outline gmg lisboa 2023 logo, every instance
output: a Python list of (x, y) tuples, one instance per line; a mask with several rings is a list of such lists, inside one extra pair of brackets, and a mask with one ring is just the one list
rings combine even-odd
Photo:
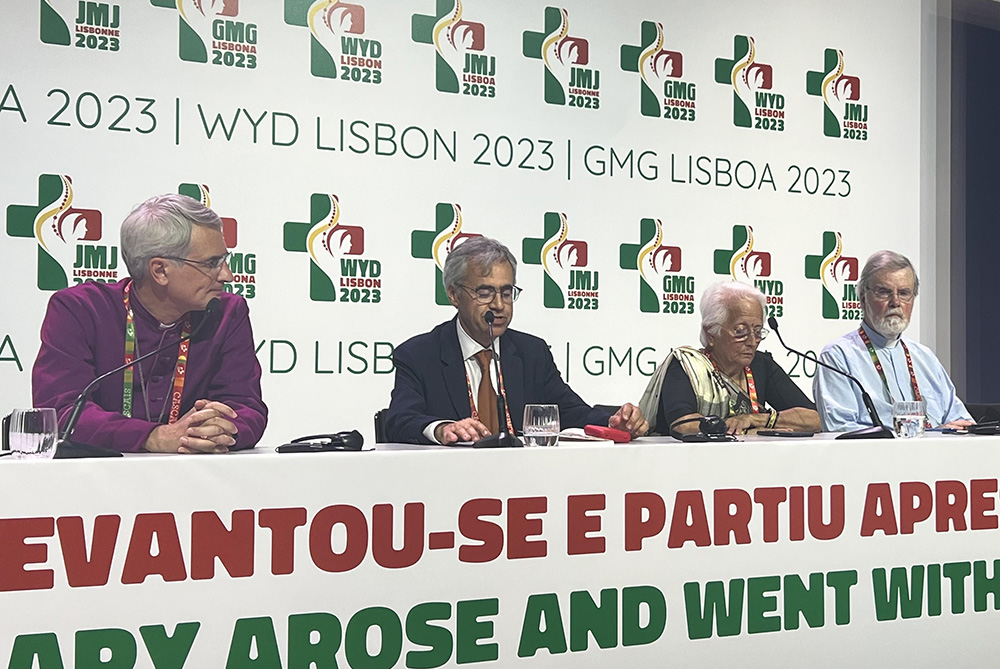
[(237, 20), (240, 0), (218, 0), (211, 2), (200, 0), (149, 0), (153, 6), (178, 10), (179, 19), (179, 57), (185, 61), (211, 64), (248, 69), (257, 68), (258, 24)]
[(301, 27), (308, 27), (310, 32), (310, 71), (313, 76), (361, 83), (382, 84), (382, 61), (383, 47), (380, 41), (366, 37), (366, 13), (363, 5), (335, 0), (284, 0), (284, 19), (286, 24)]
[(826, 319), (862, 320), (861, 304), (856, 292), (856, 283), (859, 277), (859, 263), (857, 257), (849, 257), (843, 254), (843, 239), (841, 233), (833, 231), (824, 231), (823, 236), (823, 251), (821, 255), (805, 255), (805, 277), (811, 279), (818, 279), (822, 281), (822, 316)]
[(824, 52), (824, 69), (819, 71), (808, 71), (806, 81), (806, 90), (809, 95), (822, 97), (824, 105), (823, 112), (823, 128), (825, 136), (864, 141), (868, 140), (868, 105), (861, 102), (861, 82), (859, 77), (844, 74), (845, 68), (844, 52), (836, 49), (828, 48)]
[[(240, 295), (249, 300), (257, 296), (256, 272), (257, 268), (257, 254), (248, 252), (244, 249), (236, 250), (239, 240), (238, 223), (235, 218), (220, 215), (223, 227), (223, 235), (227, 248), (232, 250), (229, 261), (229, 266), (233, 276), (233, 281), (225, 285), (226, 291)], [(178, 193), (199, 201), (208, 208), (212, 208), (212, 201), (209, 188), (206, 184), (188, 183), (181, 183), (178, 188)]]
[(8, 236), (34, 239), (37, 244), (37, 287), (41, 290), (54, 291), (89, 280), (108, 282), (118, 281), (118, 247), (96, 244), (103, 238), (102, 213), (96, 209), (78, 207), (71, 177), (67, 175), (43, 174), (38, 177), (38, 205), (12, 204), (6, 208), (6, 229)]
[(680, 247), (665, 244), (663, 225), (661, 219), (643, 218), (640, 222), (640, 240), (638, 244), (624, 243), (619, 246), (619, 264), (622, 269), (639, 271), (639, 310), (645, 313), (694, 314), (695, 280), (693, 276), (682, 274), (682, 253)]
[(588, 245), (585, 241), (569, 239), (569, 227), (566, 214), (557, 212), (547, 212), (544, 217), (543, 238), (523, 238), (522, 243), (522, 261), (527, 264), (543, 266), (543, 305), (547, 308), (561, 308), (595, 310), (599, 308), (599, 271), (588, 270)]
[(465, 20), (462, 0), (436, 0), (436, 15), (413, 14), (412, 19), (411, 35), (413, 42), (433, 44), (435, 48), (435, 84), (438, 91), (493, 99), (496, 95), (496, 57), (484, 54), (486, 39), (486, 30), (484, 24)]
[(41, 0), (39, 4), (40, 12), (39, 36), (42, 42), (47, 44), (78, 47), (93, 50), (115, 52), (121, 49), (121, 10), (120, 5), (110, 3), (75, 0)]
[(317, 301), (332, 301), (373, 304), (381, 302), (381, 262), (366, 256), (365, 231), (361, 226), (341, 224), (342, 211), (339, 197), (333, 194), (315, 193), (310, 196), (310, 223), (286, 222), (284, 226), (284, 250), (292, 252), (308, 252), (310, 260), (310, 299)]
[(583, 67), (590, 64), (590, 49), (588, 40), (570, 35), (568, 10), (555, 7), (546, 7), (544, 17), (544, 32), (524, 31), (522, 38), (522, 52), (525, 57), (542, 60), (544, 65), (544, 99), (545, 103), (590, 109), (598, 109), (600, 105), (600, 74), (599, 70)]
[(666, 49), (663, 24), (645, 20), (641, 23), (640, 46), (625, 44), (621, 46), (620, 54), (621, 70), (639, 73), (641, 82), (640, 97), (640, 110), (643, 116), (660, 117), (675, 120), (693, 122), (696, 116), (696, 83), (683, 80), (684, 62), (682, 52)]
[(733, 87), (733, 121), (736, 126), (781, 132), (785, 130), (785, 100), (783, 95), (772, 92), (773, 80), (773, 66), (758, 61), (756, 44), (752, 36), (736, 35), (734, 39), (733, 54), (732, 58), (718, 58), (715, 62), (715, 82)]

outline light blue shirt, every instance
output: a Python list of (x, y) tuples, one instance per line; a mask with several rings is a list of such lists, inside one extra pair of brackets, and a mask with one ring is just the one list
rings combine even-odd
[[(905, 354), (900, 344), (901, 338), (888, 340), (866, 324), (862, 324), (882, 364), (888, 386), (882, 380), (858, 331), (854, 330), (826, 346), (820, 354), (820, 360), (857, 378), (871, 397), (876, 410), (884, 425), (892, 427), (892, 401), (915, 400)], [(957, 396), (953, 383), (934, 353), (928, 348), (907, 338), (905, 342), (909, 350), (921, 395), (924, 400), (928, 421), (935, 426), (961, 419), (973, 420), (962, 402)], [(823, 430), (834, 432), (849, 431), (870, 426), (870, 419), (859, 389), (849, 379), (819, 366), (812, 387)]]

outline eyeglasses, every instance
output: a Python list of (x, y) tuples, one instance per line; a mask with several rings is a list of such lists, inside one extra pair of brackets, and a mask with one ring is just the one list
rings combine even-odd
[(461, 287), (469, 292), (479, 304), (488, 304), (494, 301), (498, 292), (503, 302), (511, 303), (517, 300), (523, 289), (516, 286), (505, 286), (498, 290), (491, 286), (482, 286), (474, 289), (459, 283)]
[(751, 334), (757, 339), (761, 341), (767, 337), (770, 331), (768, 329), (761, 327), (753, 328), (743, 325), (739, 325), (729, 332), (735, 341), (744, 341), (749, 338)]
[(915, 293), (913, 290), (904, 288), (899, 290), (894, 290), (882, 287), (876, 288), (868, 288), (869, 292), (872, 293), (876, 300), (883, 302), (888, 302), (894, 295), (900, 302), (909, 303), (914, 299)]
[(221, 270), (222, 266), (226, 264), (233, 253), (228, 251), (225, 255), (219, 257), (211, 258), (204, 260), (196, 260), (187, 258), (171, 256), (160, 256), (166, 259), (174, 260), (179, 262), (183, 262), (197, 266), (207, 271), (212, 272)]

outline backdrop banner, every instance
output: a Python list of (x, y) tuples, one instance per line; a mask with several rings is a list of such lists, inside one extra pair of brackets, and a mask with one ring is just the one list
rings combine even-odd
[[(753, 4), (637, 0), (625, 3), (456, 0), (274, 1), (137, 0), (127, 3), (41, 0), (8, 6), (0, 30), (0, 133), (3, 143), (0, 363), (0, 407), (27, 406), (40, 323), (51, 291), (85, 281), (113, 281), (126, 276), (117, 238), (120, 222), (135, 204), (156, 193), (181, 192), (203, 200), (221, 214), (235, 278), (229, 288), (249, 301), (271, 420), (266, 440), (277, 444), (299, 434), (357, 427), (371, 437), (371, 414), (389, 403), (393, 346), (452, 316), (440, 278), (447, 253), (472, 235), (490, 235), (506, 242), (519, 261), (517, 283), (524, 288), (513, 327), (545, 337), (565, 378), (590, 403), (636, 402), (655, 366), (675, 346), (698, 342), (697, 298), (715, 280), (740, 280), (759, 287), (791, 343), (814, 351), (858, 324), (860, 312), (855, 286), (865, 257), (884, 246), (918, 257), (920, 2), (773, 2)], [(768, 341), (766, 345), (796, 381), (809, 389), (814, 370)]]

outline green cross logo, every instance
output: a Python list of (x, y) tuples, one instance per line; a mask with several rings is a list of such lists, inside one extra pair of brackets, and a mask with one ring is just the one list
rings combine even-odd
[(112, 246), (110, 262), (107, 247), (90, 245), (80, 246), (81, 242), (101, 240), (102, 234), (102, 213), (95, 209), (83, 209), (74, 206), (75, 194), (71, 177), (67, 175), (43, 174), (38, 177), (38, 205), (10, 204), (6, 210), (6, 229), (8, 236), (37, 239), (37, 286), (40, 290), (53, 291), (68, 287), (74, 267), (99, 269), (117, 275), (117, 248)]
[(715, 249), (713, 258), (714, 262), (714, 274), (729, 275), (735, 280), (746, 280), (751, 281), (760, 277), (767, 277), (771, 275), (771, 255), (767, 252), (754, 251), (754, 238), (753, 231), (750, 226), (734, 225), (732, 229), (732, 248)]
[(382, 81), (382, 43), (376, 40), (364, 38), (366, 23), (365, 8), (360, 4), (329, 0), (284, 0), (284, 22), (289, 25), (310, 28), (310, 71), (312, 76), (379, 85)]
[(539, 238), (526, 237), (522, 241), (522, 260), (525, 264), (542, 266), (544, 271), (543, 278), (543, 305), (547, 308), (566, 308), (566, 299), (564, 289), (570, 288), (572, 268), (586, 267), (588, 263), (588, 246), (586, 242), (568, 239), (569, 229), (566, 215), (558, 212), (547, 212), (544, 217), (543, 237)]
[[(495, 97), (495, 81), (496, 65), (494, 57), (479, 54), (485, 47), (485, 25), (465, 20), (462, 0), (436, 0), (436, 15), (413, 14), (411, 21), (411, 38), (415, 43), (431, 44), (435, 45), (435, 83), (438, 91)], [(470, 74), (464, 87), (460, 87), (460, 75), (463, 71)]]
[(837, 49), (827, 48), (824, 52), (824, 69), (820, 71), (807, 71), (806, 76), (806, 91), (809, 95), (822, 97), (824, 104), (824, 135), (831, 137), (842, 137), (845, 129), (841, 122), (842, 117), (845, 121), (857, 123), (864, 122), (864, 132), (862, 137), (860, 132), (848, 133), (849, 138), (867, 140), (867, 105), (854, 104), (860, 97), (860, 78), (844, 74), (845, 64), (843, 52)]
[(40, 38), (43, 43), (54, 45), (69, 46), (74, 42), (70, 27), (78, 25), (102, 29), (98, 31), (75, 33), (75, 46), (104, 51), (117, 52), (120, 48), (120, 6), (103, 2), (76, 2), (78, 13), (74, 19), (70, 12), (68, 20), (53, 5), (51, 0), (40, 0)]
[(435, 263), (435, 304), (446, 306), (450, 304), (443, 280), (443, 270), (447, 256), (456, 246), (467, 238), (481, 236), (476, 233), (463, 232), (464, 223), (460, 205), (453, 203), (438, 203), (435, 208), (435, 230), (412, 230), (411, 235), (411, 257), (419, 259), (433, 259)]
[[(729, 85), (733, 87), (733, 121), (737, 127), (761, 127), (762, 124), (754, 124), (757, 108), (774, 110), (768, 114), (769, 118), (781, 119), (780, 130), (784, 129), (784, 96), (762, 92), (772, 90), (773, 66), (757, 62), (756, 44), (752, 36), (735, 35), (733, 43), (733, 58), (717, 58), (715, 62), (715, 81), (720, 84)], [(766, 128), (779, 130), (775, 122), (775, 128)]]
[(179, 58), (189, 62), (207, 63), (209, 59), (207, 45), (213, 40), (212, 25), (216, 17), (234, 17), (238, 15), (239, 0), (225, 0), (217, 12), (206, 14), (202, 3), (196, 3), (191, 0), (149, 0), (152, 6), (178, 11), (179, 33)]
[[(522, 35), (522, 53), (524, 57), (542, 60), (544, 65), (544, 97), (546, 104), (567, 105), (567, 86), (577, 86), (577, 92), (584, 89), (595, 93), (599, 87), (599, 72), (575, 67), (589, 64), (589, 43), (586, 39), (569, 36), (568, 11), (555, 7), (546, 7), (544, 17), (544, 32), (524, 31)], [(569, 95), (569, 105), (595, 109), (600, 106), (596, 95), (589, 100), (581, 95)]]
[(626, 44), (622, 45), (620, 51), (620, 67), (622, 71), (640, 73), (640, 110), (643, 116), (660, 117), (665, 111), (661, 100), (664, 89), (664, 83), (668, 78), (679, 79), (683, 72), (683, 57), (681, 53), (664, 49), (665, 36), (662, 23), (649, 21), (641, 21), (640, 42), (639, 46)]
[(841, 233), (833, 231), (824, 231), (823, 236), (823, 251), (821, 255), (805, 255), (805, 278), (822, 280), (823, 291), (822, 296), (822, 313), (824, 319), (839, 319), (842, 314), (841, 298), (848, 302), (856, 299), (853, 282), (859, 279), (858, 258), (843, 256), (843, 241)]
[[(313, 301), (378, 302), (380, 298), (375, 298), (371, 292), (365, 300), (359, 292), (357, 300), (352, 298), (349, 289), (345, 295), (344, 289), (361, 286), (369, 288), (381, 288), (381, 280), (364, 282), (352, 281), (360, 271), (362, 277), (369, 278), (377, 276), (372, 270), (380, 272), (380, 265), (375, 261), (360, 260), (351, 256), (361, 256), (364, 252), (364, 231), (362, 227), (340, 224), (341, 212), (340, 200), (335, 194), (313, 193), (310, 197), (310, 223), (291, 221), (285, 223), (283, 229), (283, 249), (290, 252), (308, 252), (310, 257), (310, 297)], [(341, 291), (339, 299), (336, 280), (339, 280)]]
[(665, 275), (681, 271), (681, 248), (663, 244), (664, 234), (662, 222), (658, 219), (644, 218), (640, 220), (640, 240), (638, 244), (622, 243), (619, 248), (619, 265), (622, 269), (639, 271), (639, 303), (640, 311), (646, 313), (661, 313), (661, 299)]

